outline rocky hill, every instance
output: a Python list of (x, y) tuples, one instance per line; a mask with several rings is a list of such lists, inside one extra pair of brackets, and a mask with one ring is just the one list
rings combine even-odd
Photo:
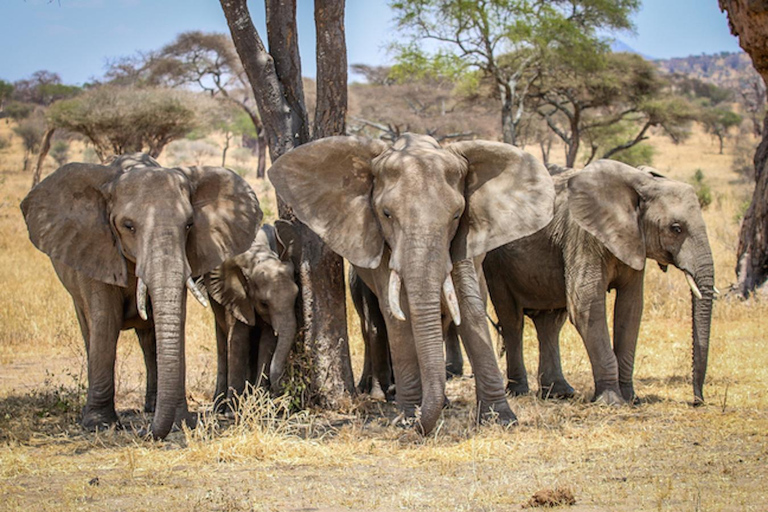
[(739, 90), (752, 83), (758, 76), (752, 65), (750, 57), (744, 52), (732, 53), (723, 52), (713, 55), (697, 55), (679, 58), (663, 59), (654, 60), (660, 70), (664, 73), (678, 73), (701, 79), (719, 86), (731, 88)]

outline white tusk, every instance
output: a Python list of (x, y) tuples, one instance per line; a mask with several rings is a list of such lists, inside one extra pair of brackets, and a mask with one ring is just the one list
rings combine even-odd
[(148, 318), (146, 307), (148, 291), (147, 285), (143, 281), (140, 277), (137, 281), (136, 294), (136, 300), (138, 313), (142, 320), (147, 320)]
[(702, 295), (692, 275), (687, 272), (684, 272), (686, 280), (694, 296), (698, 299), (702, 299)]
[(193, 295), (203, 307), (208, 307), (208, 301), (205, 296), (200, 290), (194, 282), (190, 276), (185, 283), (187, 287)]
[(442, 287), (442, 291), (448, 307), (450, 314), (455, 325), (459, 326), (461, 323), (460, 309), (458, 303), (454, 286), (450, 273), (445, 280)]
[(715, 295), (720, 295), (720, 291), (713, 285), (713, 291)]
[(393, 317), (401, 321), (405, 321), (406, 318), (400, 306), (401, 279), (398, 273), (393, 269), (390, 274), (388, 293), (388, 299), (390, 311)]

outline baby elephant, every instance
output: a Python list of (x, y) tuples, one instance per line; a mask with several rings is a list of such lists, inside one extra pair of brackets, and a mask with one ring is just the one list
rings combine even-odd
[(293, 272), (298, 265), (301, 244), (297, 232), (289, 222), (278, 220), (274, 226), (264, 224), (248, 251), (227, 260), (207, 275), (205, 281), (215, 316), (218, 359), (217, 379), (215, 397), (217, 401), (242, 394), (247, 381), (261, 387), (269, 384), (276, 391), (297, 331), (295, 304), (298, 291)]

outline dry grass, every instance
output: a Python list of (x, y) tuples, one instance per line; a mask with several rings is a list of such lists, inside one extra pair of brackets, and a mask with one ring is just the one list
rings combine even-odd
[[(4, 510), (145, 510), (159, 503), (167, 510), (520, 510), (538, 491), (562, 488), (574, 493), (575, 510), (766, 510), (768, 469), (768, 356), (766, 349), (768, 307), (759, 301), (718, 300), (714, 315), (705, 407), (693, 409), (690, 376), (690, 305), (685, 281), (679, 272), (661, 273), (653, 264), (648, 267), (645, 315), (637, 356), (636, 390), (646, 401), (638, 407), (613, 409), (584, 402), (591, 393), (591, 372), (582, 343), (569, 325), (563, 332), (564, 369), (581, 396), (569, 402), (546, 402), (530, 396), (510, 400), (520, 420), (520, 427), (475, 426), (473, 419), (474, 383), (467, 378), (450, 382), (447, 390), (452, 402), (435, 434), (423, 439), (391, 423), (397, 412), (393, 405), (356, 399), (343, 411), (286, 414), (284, 404), (257, 394), (244, 404), (233, 422), (204, 414), (197, 430), (173, 433), (165, 442), (144, 442), (129, 430), (86, 434), (77, 425), (85, 381), (83, 345), (67, 293), (56, 279), (49, 261), (29, 243), (18, 207), (32, 177), (19, 173), (18, 144), (0, 155), (0, 501)], [(716, 146), (698, 132), (686, 145), (676, 146), (655, 138), (657, 168), (674, 178), (687, 179), (701, 167), (716, 197), (706, 214), (717, 268), (717, 286), (725, 291), (733, 277), (738, 209), (750, 191), (729, 170), (729, 156), (716, 155)], [(211, 315), (192, 301), (188, 321), (188, 385), (192, 407), (206, 411), (214, 384), (215, 355)], [(119, 345), (117, 405), (127, 425), (142, 425), (148, 420), (138, 411), (143, 401), (143, 365), (134, 334), (124, 334)], [(359, 371), (363, 352), (356, 321), (349, 322), (354, 366)], [(269, 184), (252, 182), (270, 217), (275, 211)], [(526, 357), (533, 374), (538, 352), (530, 324), (526, 334)], [(0, 136), (7, 136), (8, 126), (0, 120)]]

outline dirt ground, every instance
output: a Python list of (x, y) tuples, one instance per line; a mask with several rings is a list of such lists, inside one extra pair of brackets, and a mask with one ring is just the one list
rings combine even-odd
[[(758, 297), (745, 301), (723, 296), (715, 303), (704, 407), (692, 408), (690, 298), (682, 274), (672, 269), (666, 274), (649, 264), (646, 282), (646, 304), (636, 361), (636, 389), (643, 402), (635, 407), (612, 408), (588, 403), (593, 388), (590, 368), (582, 342), (569, 324), (562, 334), (563, 367), (570, 382), (580, 394), (570, 401), (545, 401), (532, 395), (509, 399), (521, 425), (507, 429), (493, 425), (477, 426), (474, 420), (474, 382), (469, 376), (449, 382), (447, 393), (451, 401), (436, 432), (425, 439), (395, 424), (396, 406), (357, 397), (337, 412), (311, 411), (287, 414), (285, 401), (254, 395), (231, 420), (208, 413), (215, 379), (215, 345), (211, 312), (190, 301), (187, 329), (188, 363), (187, 382), (191, 407), (201, 413), (201, 423), (196, 430), (172, 433), (164, 442), (143, 441), (133, 431), (150, 421), (140, 410), (143, 399), (143, 362), (134, 334), (125, 332), (120, 341), (117, 368), (117, 406), (124, 429), (91, 434), (78, 427), (86, 383), (83, 345), (69, 298), (54, 274), (49, 260), (29, 243), (18, 205), (31, 183), (31, 174), (20, 173), (18, 142), (0, 153), (0, 510), (179, 510), (262, 511), (519, 510), (537, 502), (531, 497), (572, 495), (574, 504), (561, 507), (575, 511), (689, 510), (694, 511), (768, 511), (768, 305)], [(729, 170), (732, 154), (718, 155), (716, 143), (698, 131), (682, 146), (654, 137), (656, 168), (671, 177), (688, 181), (696, 168), (702, 169), (715, 197), (705, 214), (716, 264), (716, 287), (725, 292), (732, 282), (739, 216), (751, 191)], [(535, 375), (538, 352), (531, 323), (527, 324), (525, 343), (529, 373)], [(355, 318), (350, 319), (350, 342), (356, 374), (362, 362), (362, 346)], [(269, 184), (250, 179), (269, 217), (275, 210)], [(0, 137), (9, 134), (9, 127), (0, 120)]]

